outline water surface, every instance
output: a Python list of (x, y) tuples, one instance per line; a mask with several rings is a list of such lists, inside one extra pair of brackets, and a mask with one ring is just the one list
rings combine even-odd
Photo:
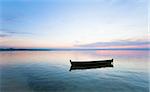
[[(149, 61), (149, 57), (148, 51), (140, 50), (139, 51), (133, 50), (95, 50), (93, 51), (10, 51), (0, 52), (0, 92), (149, 92), (149, 71), (148, 67)], [(69, 71), (71, 66), (69, 60), (90, 60), (111, 59), (111, 58), (115, 59), (113, 63), (114, 67), (89, 69), (79, 70), (75, 70)]]

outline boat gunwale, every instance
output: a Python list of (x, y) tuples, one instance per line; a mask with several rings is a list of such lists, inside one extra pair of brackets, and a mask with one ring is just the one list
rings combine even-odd
[(108, 59), (110, 60), (97, 60), (85, 61), (86, 60), (81, 61), (77, 61), (73, 60), (75, 61), (70, 60), (70, 63), (102, 63), (109, 62), (113, 62), (113, 59)]

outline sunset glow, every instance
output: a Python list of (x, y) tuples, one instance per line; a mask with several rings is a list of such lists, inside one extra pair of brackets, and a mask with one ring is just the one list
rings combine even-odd
[[(93, 48), (149, 48), (150, 43), (148, 39), (148, 19), (147, 0), (70, 0), (51, 0), (47, 1), (47, 0), (42, 1), (38, 0), (27, 1), (25, 0), (17, 1), (2, 0), (1, 3), (1, 14), (2, 16), (0, 21), (1, 25), (0, 32), (0, 48), (81, 48), (85, 47), (86, 48), (89, 44), (98, 43), (110, 43), (114, 45), (107, 44), (103, 45), (99, 44), (96, 46), (89, 46), (87, 47)], [(127, 42), (132, 42), (134, 39), (134, 42), (140, 42), (144, 44), (137, 44), (139, 43), (133, 45), (132, 43), (124, 46), (123, 44)], [(120, 45), (116, 44), (115, 45), (113, 43), (120, 41)]]

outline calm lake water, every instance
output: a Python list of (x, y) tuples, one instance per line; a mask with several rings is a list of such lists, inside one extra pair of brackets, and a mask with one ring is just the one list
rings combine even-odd
[[(98, 50), (96, 51), (14, 51), (10, 51), (0, 52), (0, 92), (149, 92), (149, 72), (148, 65), (150, 61), (148, 51), (124, 50)], [(71, 66), (69, 60), (93, 60), (110, 59), (114, 58), (113, 67), (98, 68), (92, 69), (77, 70), (73, 70), (69, 71)]]

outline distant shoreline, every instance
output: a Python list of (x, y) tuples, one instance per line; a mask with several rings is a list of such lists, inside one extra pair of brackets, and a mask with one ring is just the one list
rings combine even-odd
[(34, 48), (36, 49), (32, 48), (31, 49), (29, 48), (30, 49), (26, 48), (20, 48), (22, 49), (18, 48), (15, 48), (3, 49), (4, 48), (0, 49), (0, 51), (88, 51), (101, 50), (149, 50), (149, 48), (118, 48), (104, 49), (69, 49), (71, 48), (67, 49), (38, 49)]

